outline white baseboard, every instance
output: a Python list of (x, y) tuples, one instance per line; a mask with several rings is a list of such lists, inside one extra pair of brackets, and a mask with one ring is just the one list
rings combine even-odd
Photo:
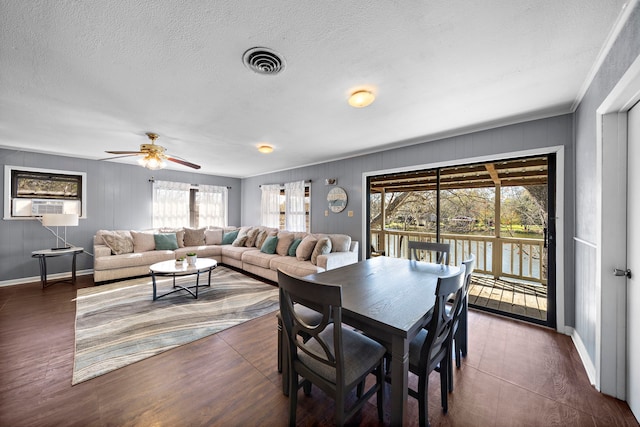
[(580, 336), (574, 328), (567, 326), (566, 329), (566, 333), (571, 337), (585, 369), (592, 387), (593, 385), (597, 390), (596, 372), (596, 368), (594, 364), (591, 360), (589, 356), (586, 348)]
[[(33, 276), (31, 277), (27, 277), (2, 281), (0, 281), (0, 287), (11, 286), (23, 284), (27, 283), (40, 282), (40, 276)], [(65, 273), (47, 274), (47, 281), (52, 280), (70, 279), (71, 277), (70, 271)], [(78, 276), (93, 274), (93, 269), (89, 269), (85, 270), (77, 271), (76, 274)]]

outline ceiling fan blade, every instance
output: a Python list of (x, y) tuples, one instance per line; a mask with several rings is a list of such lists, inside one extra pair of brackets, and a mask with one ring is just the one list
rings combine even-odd
[(106, 153), (120, 155), (132, 155), (145, 154), (144, 152), (138, 151), (105, 151)]
[(167, 157), (167, 160), (184, 165), (185, 166), (190, 167), (195, 169), (199, 169), (202, 167), (201, 166), (184, 160), (178, 159), (174, 157)]
[(97, 159), (100, 160), (109, 160), (122, 158), (134, 156), (138, 154), (139, 153), (134, 153), (136, 154), (128, 154), (116, 156), (105, 158)]

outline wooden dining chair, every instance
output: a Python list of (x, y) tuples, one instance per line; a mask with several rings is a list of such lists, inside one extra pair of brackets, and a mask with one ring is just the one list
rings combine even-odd
[[(379, 419), (383, 421), (383, 389), (384, 379), (382, 365), (385, 347), (372, 339), (362, 334), (342, 325), (342, 288), (338, 285), (314, 283), (278, 270), (278, 278), (280, 301), (280, 312), (287, 341), (288, 360), (289, 382), (289, 397), (290, 401), (289, 424), (293, 427), (296, 423), (298, 388), (303, 387), (306, 396), (310, 395), (312, 384), (318, 387), (335, 400), (335, 423), (341, 426), (376, 393)], [(302, 319), (294, 305), (302, 305), (321, 314), (321, 319), (313, 323), (307, 323)], [(366, 377), (372, 373), (376, 374), (376, 382), (365, 393), (364, 386)], [(354, 403), (347, 405), (348, 394), (355, 389), (356, 398)], [(311, 337), (305, 340), (301, 337), (305, 335)]]
[(434, 259), (430, 256), (427, 259), (427, 253), (423, 258), (418, 255), (423, 252), (435, 252), (435, 263), (448, 264), (449, 262), (450, 244), (446, 243), (412, 241), (408, 241), (409, 259), (420, 261), (421, 260), (425, 260), (430, 261)]
[[(287, 367), (288, 360), (287, 353), (285, 350), (286, 335), (282, 323), (282, 317), (279, 311), (276, 315), (278, 324), (277, 329), (278, 334), (277, 343), (277, 354), (278, 360), (277, 362), (278, 372), (282, 373), (282, 389), (284, 395), (288, 396), (289, 387), (288, 378), (288, 370), (283, 368)], [(308, 324), (315, 324), (320, 322), (322, 318), (322, 314), (303, 305), (295, 304), (294, 309), (301, 320)], [(301, 338), (307, 340), (311, 337), (301, 332)]]
[[(468, 330), (467, 317), (468, 319), (468, 294), (471, 280), (471, 276), (475, 265), (475, 256), (471, 253), (468, 258), (461, 263), (465, 268), (461, 301), (455, 308), (457, 308), (453, 315), (453, 338), (452, 342), (456, 367), (460, 369), (461, 363), (461, 357), (466, 357), (467, 352)], [(449, 364), (448, 375), (449, 392), (453, 392), (453, 373), (452, 364)], [(450, 310), (454, 310), (454, 306), (451, 306)]]
[[(408, 388), (408, 394), (417, 399), (419, 410), (419, 426), (428, 426), (428, 386), (430, 373), (435, 370), (440, 373), (441, 391), (441, 402), (444, 414), (448, 411), (448, 391), (449, 367), (451, 363), (451, 344), (453, 329), (453, 317), (458, 305), (462, 303), (463, 282), (465, 268), (461, 267), (459, 272), (452, 276), (438, 279), (437, 287), (435, 293), (435, 303), (431, 318), (427, 324), (410, 343), (409, 350), (409, 371), (418, 376), (418, 390)], [(451, 305), (451, 310), (446, 309), (449, 300)]]

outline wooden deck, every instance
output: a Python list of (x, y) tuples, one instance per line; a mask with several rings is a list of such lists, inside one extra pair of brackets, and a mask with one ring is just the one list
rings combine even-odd
[(473, 274), (469, 292), (469, 303), (471, 306), (484, 307), (528, 317), (535, 319), (546, 321), (547, 317), (547, 287), (537, 284), (530, 284), (521, 282), (509, 281), (502, 279), (494, 279), (493, 277)]

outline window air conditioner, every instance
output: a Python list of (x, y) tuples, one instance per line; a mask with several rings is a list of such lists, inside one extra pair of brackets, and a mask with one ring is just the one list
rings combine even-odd
[(31, 212), (31, 216), (41, 216), (45, 214), (64, 214), (64, 201), (60, 200), (54, 200), (32, 199)]

